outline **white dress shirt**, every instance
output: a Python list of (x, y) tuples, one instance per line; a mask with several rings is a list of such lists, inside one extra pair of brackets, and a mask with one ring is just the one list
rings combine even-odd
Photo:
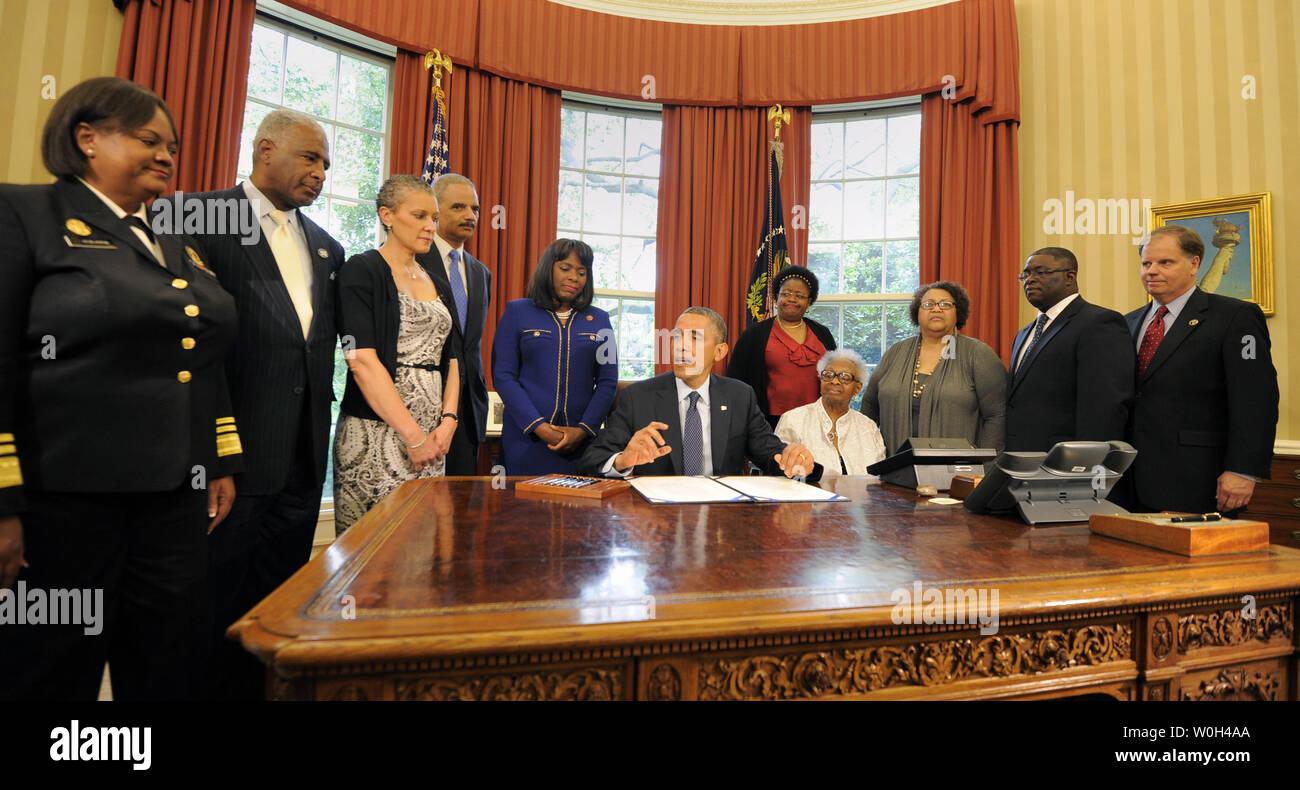
[[(1044, 337), (1052, 324), (1072, 301), (1081, 295), (1077, 292), (1060, 300), (1054, 305), (1044, 312), (1040, 312), (1035, 318), (1035, 325), (1040, 317), (1045, 314), (1048, 319), (1043, 328)], [(1021, 349), (1012, 370), (1017, 370), (1023, 359), (1030, 349), (1031, 345), (1030, 341), (1036, 331), (1032, 325), (1025, 343)]]
[[(312, 291), (314, 275), (304, 230), (301, 223), (298, 208), (286, 212), (287, 224), (291, 232), (291, 237), (299, 252), (299, 264), (302, 268), (308, 295)], [(258, 218), (264, 239), (270, 244), (277, 225), (269, 213), (277, 207), (249, 180), (244, 180), (242, 186)]]
[[(784, 412), (774, 432), (783, 442), (804, 444), (813, 454), (814, 459), (824, 467), (824, 476), (841, 475), (841, 455), (849, 475), (867, 475), (866, 467), (886, 458), (886, 451), (882, 435), (876, 423), (864, 414), (851, 408), (833, 424), (821, 398), (815, 402)], [(839, 452), (829, 436), (833, 428), (838, 438)]]
[[(129, 216), (135, 216), (151, 227), (146, 207), (143, 203), (134, 214), (129, 215), (109, 197), (82, 178), (77, 179), (94, 194), (120, 219), (124, 220)], [(155, 241), (151, 241), (148, 236), (141, 228), (131, 224), (131, 228), (137, 237), (154, 256), (160, 264), (165, 266), (165, 260), (160, 245)]]
[(446, 268), (451, 264), (450, 251), (455, 250), (459, 252), (457, 266), (462, 282), (465, 287), (468, 307), (470, 297), (465, 261), (464, 245), (454, 246), (435, 232), (434, 243), (443, 262), (445, 271), (444, 272), (450, 283), (450, 271)]
[[(687, 411), (689, 407), (689, 394), (693, 391), (699, 392), (700, 398), (696, 407), (701, 422), (703, 453), (702, 470), (703, 475), (713, 475), (713, 465), (711, 431), (710, 398), (710, 386), (712, 375), (697, 390), (693, 390), (680, 378), (674, 377), (678, 399), (679, 426), (684, 434)], [(621, 472), (615, 469), (615, 460), (620, 453), (615, 453), (607, 461), (602, 470), (604, 475), (612, 477), (629, 477), (636, 468), (632, 466)], [(634, 427), (637, 431), (646, 426)]]
[[(1165, 334), (1167, 334), (1186, 305), (1192, 293), (1196, 290), (1195, 286), (1165, 305), (1168, 311), (1163, 318)], [(1143, 340), (1159, 306), (1157, 302), (1153, 299), (1145, 316), (1135, 339), (1135, 347), (1140, 353)]]

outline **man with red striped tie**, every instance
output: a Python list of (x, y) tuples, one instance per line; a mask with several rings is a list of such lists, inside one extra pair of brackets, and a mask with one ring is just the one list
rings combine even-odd
[(1142, 284), (1153, 301), (1125, 316), (1137, 351), (1136, 394), (1127, 437), (1139, 454), (1126, 476), (1130, 509), (1144, 512), (1171, 510), (1200, 513), (1237, 511), (1249, 504), (1257, 479), (1268, 477), (1278, 416), (1279, 391), (1265, 318), (1256, 304), (1203, 291), (1195, 286), (1205, 244), (1195, 231), (1175, 224), (1156, 228), (1140, 246)]

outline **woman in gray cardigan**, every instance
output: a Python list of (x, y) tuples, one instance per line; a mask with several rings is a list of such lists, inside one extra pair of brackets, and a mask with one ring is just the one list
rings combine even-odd
[(878, 424), (890, 456), (910, 437), (965, 438), (978, 448), (1004, 449), (1007, 372), (999, 357), (986, 343), (957, 334), (969, 318), (970, 300), (963, 287), (954, 282), (940, 281), (917, 289), (910, 306), (910, 319), (919, 327), (919, 335), (896, 343), (887, 350), (872, 375), (862, 398), (861, 411)]

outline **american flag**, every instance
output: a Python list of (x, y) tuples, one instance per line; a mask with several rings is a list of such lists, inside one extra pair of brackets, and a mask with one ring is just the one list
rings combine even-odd
[(431, 138), (421, 178), (431, 185), (437, 177), (450, 171), (449, 150), (447, 127), (447, 115), (443, 91), (439, 85), (433, 92), (434, 99), (432, 109), (433, 121)]

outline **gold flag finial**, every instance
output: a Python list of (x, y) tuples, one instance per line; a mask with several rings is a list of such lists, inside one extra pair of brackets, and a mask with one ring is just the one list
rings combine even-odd
[(442, 70), (444, 67), (449, 75), (453, 70), (453, 64), (450, 58), (441, 54), (437, 48), (427, 53), (424, 57), (424, 66), (426, 70), (433, 69), (434, 83), (434, 90), (441, 89)]
[(775, 122), (774, 136), (773, 140), (779, 140), (781, 133), (781, 127), (783, 123), (787, 125), (791, 124), (792, 116), (791, 110), (780, 105), (776, 104), (769, 108), (767, 115), (767, 120)]

